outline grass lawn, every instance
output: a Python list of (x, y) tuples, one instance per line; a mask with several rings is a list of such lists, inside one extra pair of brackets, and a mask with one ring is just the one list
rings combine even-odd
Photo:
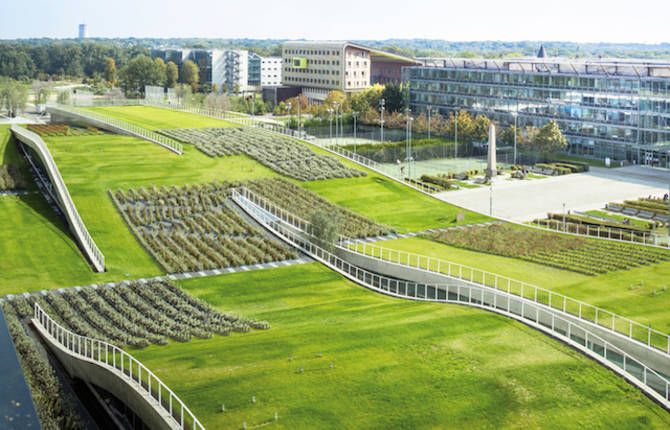
[(188, 128), (221, 127), (232, 126), (236, 124), (221, 120), (185, 112), (180, 112), (148, 106), (119, 106), (115, 107), (105, 107), (87, 108), (90, 110), (105, 114), (133, 124), (153, 130), (165, 129)]
[[(167, 383), (189, 405), (206, 427), (239, 429), (246, 420), (249, 429), (269, 424), (281, 428), (407, 428), (661, 428), (670, 427), (670, 415), (622, 379), (584, 356), (533, 330), (503, 317), (462, 306), (406, 301), (377, 294), (355, 285), (317, 264), (306, 265), (181, 281), (183, 288), (216, 307), (269, 321), (271, 330), (152, 347), (132, 353)], [(280, 421), (272, 423), (276, 411)], [(221, 414), (221, 404), (225, 404), (226, 412)]]
[[(13, 238), (3, 243), (12, 258), (1, 263), (7, 270), (0, 270), (0, 295), (30, 290), (37, 290), (158, 275), (163, 272), (138, 243), (113, 206), (106, 192), (111, 189), (156, 185), (175, 185), (273, 176), (273, 172), (247, 157), (239, 156), (214, 159), (206, 156), (191, 146), (185, 145), (185, 154), (179, 156), (156, 145), (136, 138), (108, 134), (99, 136), (47, 138), (47, 142), (72, 197), (89, 231), (106, 258), (107, 273), (94, 274), (78, 251), (74, 243), (64, 232), (64, 223), (56, 217), (41, 196), (32, 196), (26, 204), (5, 204), (0, 207), (0, 217), (13, 224), (11, 229), (3, 229), (1, 234)], [(52, 240), (53, 234), (45, 235), (48, 230), (61, 231), (60, 235)]]
[[(586, 211), (587, 214), (594, 215), (606, 218), (611, 220), (618, 221), (623, 221), (628, 220), (634, 225), (644, 228), (649, 228), (649, 224), (653, 221), (646, 221), (622, 215), (613, 212), (597, 210)], [(662, 227), (663, 232), (667, 234), (667, 229)]]
[[(368, 177), (345, 179), (334, 179), (303, 183), (296, 182), (328, 199), (381, 223), (391, 226), (402, 232), (413, 231), (456, 225), (455, 219), (457, 214), (462, 211), (466, 213), (465, 220), (457, 224), (466, 224), (486, 221), (490, 218), (454, 206), (422, 194), (342, 158), (338, 157), (345, 165), (368, 172)], [(126, 106), (94, 109), (135, 124), (152, 129), (190, 127), (220, 126), (229, 123), (192, 114), (145, 106)], [(333, 154), (310, 144), (310, 149), (319, 154)], [(207, 158), (189, 145), (184, 145), (186, 155), (196, 152)]]
[[(605, 309), (644, 324), (651, 324), (653, 328), (665, 332), (670, 332), (670, 290), (663, 292), (663, 286), (670, 284), (670, 262), (638, 267), (630, 270), (620, 270), (597, 276), (588, 276), (569, 271), (557, 269), (522, 260), (462, 249), (438, 243), (424, 238), (415, 237), (381, 242), (377, 244), (382, 247), (400, 250), (443, 259), (506, 276), (545, 288)], [(640, 285), (643, 280), (645, 285)], [(652, 294), (655, 289), (657, 294)], [(634, 288), (630, 289), (631, 283)]]

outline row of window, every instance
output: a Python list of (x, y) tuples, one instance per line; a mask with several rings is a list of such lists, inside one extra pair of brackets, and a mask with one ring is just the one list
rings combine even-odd
[[(330, 65), (340, 65), (340, 61), (338, 60), (319, 60), (307, 59), (307, 64)], [(285, 64), (290, 64), (292, 63), (290, 59), (289, 58), (285, 58), (284, 60)]]
[(340, 75), (340, 71), (338, 70), (316, 69), (312, 70), (302, 69), (298, 69), (289, 67), (285, 67), (284, 72), (306, 73), (322, 75)]
[(310, 78), (294, 77), (290, 76), (283, 79), (287, 82), (298, 83), (307, 83), (327, 85), (335, 86), (338, 85), (337, 81), (333, 80), (320, 79), (314, 78)]
[(334, 50), (315, 50), (295, 49), (288, 49), (283, 51), (287, 54), (296, 55), (338, 55), (338, 51)]
[[(361, 67), (359, 66), (366, 67), (367, 67), (367, 61), (363, 61), (361, 65), (360, 63), (362, 62), (356, 61), (354, 62), (355, 67)], [(348, 61), (347, 64), (348, 67), (350, 67), (352, 66), (352, 62), (350, 61)]]
[(354, 81), (352, 86), (352, 81), (347, 81), (347, 87), (355, 87), (358, 88), (367, 86), (365, 81)]
[(406, 68), (406, 80), (428, 79), (433, 80), (448, 80), (465, 81), (473, 83), (487, 83), (521, 85), (528, 86), (591, 89), (618, 92), (640, 92), (663, 96), (670, 96), (670, 79), (646, 78), (639, 79), (619, 77), (591, 76), (585, 76), (553, 75), (537, 73), (482, 71), (418, 67)]

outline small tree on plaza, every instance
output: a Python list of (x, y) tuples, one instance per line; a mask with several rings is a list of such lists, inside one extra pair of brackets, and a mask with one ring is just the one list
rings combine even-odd
[(538, 151), (551, 153), (559, 151), (568, 147), (566, 137), (564, 137), (555, 120), (552, 120), (541, 127), (532, 141), (532, 147)]
[(332, 252), (339, 238), (342, 225), (342, 218), (340, 213), (335, 210), (320, 210), (313, 213), (311, 217), (311, 230), (317, 245), (325, 249), (330, 252)]

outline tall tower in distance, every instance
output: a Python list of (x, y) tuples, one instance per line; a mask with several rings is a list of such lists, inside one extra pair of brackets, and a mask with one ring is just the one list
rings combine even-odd
[(78, 29), (78, 37), (79, 39), (83, 39), (88, 37), (87, 24), (79, 24)]

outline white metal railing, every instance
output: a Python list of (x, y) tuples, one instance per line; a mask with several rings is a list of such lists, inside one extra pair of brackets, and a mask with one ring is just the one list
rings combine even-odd
[(386, 295), (416, 300), (463, 304), (491, 311), (513, 318), (550, 334), (588, 354), (626, 377), (652, 397), (663, 404), (666, 409), (670, 408), (670, 382), (654, 370), (616, 346), (569, 320), (561, 317), (551, 310), (533, 303), (522, 297), (502, 291), (464, 282), (458, 285), (442, 284), (424, 284), (387, 277), (360, 268), (314, 244), (309, 235), (298, 233), (292, 228), (284, 226), (281, 220), (246, 198), (235, 188), (231, 197), (237, 204), (267, 229), (328, 267), (340, 273), (349, 279), (370, 289)]
[[(541, 287), (473, 267), (441, 259), (388, 248), (340, 236), (338, 246), (348, 251), (387, 262), (436, 273), (519, 296), (536, 303), (564, 313), (639, 342), (656, 351), (670, 355), (670, 335), (614, 313)], [(300, 218), (244, 187), (237, 187), (235, 192), (280, 220), (307, 233), (311, 232), (309, 222)]]
[(533, 227), (551, 231), (595, 238), (605, 239), (661, 248), (670, 248), (670, 241), (667, 236), (663, 236), (652, 233), (642, 232), (637, 233), (631, 230), (601, 226), (593, 226), (569, 222), (563, 223), (563, 220), (546, 219), (548, 220), (535, 220), (529, 224)]
[(76, 334), (63, 327), (51, 318), (36, 302), (34, 308), (34, 322), (40, 325), (53, 339), (57, 343), (77, 358), (90, 360), (116, 373), (141, 392), (150, 395), (161, 409), (169, 414), (175, 425), (182, 429), (204, 430), (204, 427), (197, 418), (173, 391), (166, 385), (152, 372), (132, 356), (119, 347), (105, 342)]
[(49, 109), (53, 111), (61, 110), (78, 116), (85, 119), (93, 119), (121, 129), (137, 137), (150, 141), (178, 154), (183, 154), (182, 144), (174, 139), (138, 126), (101, 113), (72, 107), (63, 105), (49, 105)]
[(60, 198), (58, 200), (65, 206), (63, 209), (66, 216), (73, 226), (73, 232), (81, 244), (97, 271), (101, 272), (105, 271), (105, 258), (88, 231), (76, 208), (67, 188), (48, 148), (39, 135), (16, 125), (13, 125), (10, 130), (23, 142), (27, 144), (35, 150), (43, 161), (47, 170), (53, 186)]

